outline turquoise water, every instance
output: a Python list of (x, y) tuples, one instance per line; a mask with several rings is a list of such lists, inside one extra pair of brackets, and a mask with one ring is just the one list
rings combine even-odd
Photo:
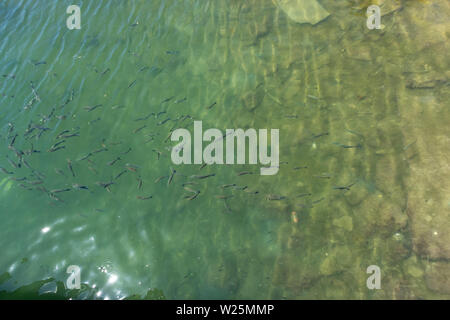
[[(368, 30), (364, 11), (371, 1), (318, 1), (330, 15), (316, 24), (295, 22), (278, 1), (169, 1), (81, 1), (81, 30), (68, 30), (66, 9), (71, 1), (4, 1), (0, 2), (0, 139), (0, 166), (7, 172), (0, 172), (0, 296), (30, 298), (47, 293), (81, 299), (121, 299), (127, 297), (162, 297), (173, 299), (449, 299), (450, 289), (448, 150), (449, 95), (448, 22), (449, 5), (440, 1), (373, 1), (381, 5), (383, 30)], [(260, 165), (173, 165), (170, 155), (174, 143), (167, 139), (174, 128), (193, 130), (193, 120), (201, 120), (204, 128), (280, 129), (280, 171), (274, 176), (259, 176)], [(69, 265), (81, 267), (82, 293), (65, 291), (61, 284), (66, 282)], [(375, 264), (381, 269), (381, 290), (368, 290), (366, 268)], [(215, 175), (205, 179), (192, 179), (191, 175)], [(302, 13), (301, 1), (292, 7)], [(169, 184), (172, 167), (177, 171)], [(192, 191), (201, 191), (191, 201)], [(114, 182), (106, 188), (98, 184)], [(247, 170), (254, 174), (238, 175)]]

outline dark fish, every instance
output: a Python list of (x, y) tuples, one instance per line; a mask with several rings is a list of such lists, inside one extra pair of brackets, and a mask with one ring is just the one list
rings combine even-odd
[(319, 138), (320, 137), (329, 135), (329, 133), (327, 132), (323, 133), (317, 135), (314, 135), (313, 138)]
[(9, 147), (13, 147), (14, 143), (15, 143), (16, 139), (18, 136), (18, 134), (15, 134), (12, 139), (10, 143), (9, 142)]
[(93, 155), (91, 152), (89, 153), (78, 160), (78, 161), (82, 161), (87, 159)]
[(197, 198), (197, 197), (200, 193), (200, 191), (196, 192), (194, 195), (190, 196), (185, 196), (184, 198), (188, 200), (193, 200)]
[(301, 166), (297, 167), (294, 167), (293, 170), (296, 170), (308, 168), (307, 166)]
[(37, 66), (48, 63), (45, 61), (41, 61), (39, 62), (34, 63), (34, 66)]
[(73, 184), (72, 187), (73, 189), (78, 190), (89, 190), (87, 186), (78, 184)]
[(247, 186), (234, 186), (233, 189), (238, 190), (245, 190), (249, 187)]
[(108, 68), (104, 70), (101, 74), (102, 76), (109, 72), (111, 70)]
[(311, 196), (313, 194), (309, 193), (303, 193), (301, 194), (300, 194), (296, 197), (299, 198), (307, 196)]
[(175, 171), (172, 167), (171, 169), (171, 173), (168, 180), (168, 185), (171, 183), (176, 172), (176, 169)]
[(173, 99), (175, 96), (173, 96), (168, 98), (167, 98), (161, 102), (161, 104), (169, 101)]
[(253, 174), (253, 172), (245, 171), (238, 173), (238, 176), (249, 175), (249, 174)]
[(134, 86), (137, 80), (135, 80), (131, 82), (128, 86), (128, 88), (130, 88)]
[(72, 174), (73, 177), (75, 177), (75, 174), (73, 169), (71, 160), (69, 159), (67, 159), (67, 164), (69, 169)]
[(124, 170), (120, 172), (114, 179), (115, 181), (117, 179), (125, 173), (128, 171)]
[(78, 137), (79, 135), (79, 133), (74, 133), (70, 134), (65, 134), (61, 136), (60, 137), (60, 138), (67, 139), (73, 137)]
[(73, 189), (67, 188), (63, 188), (65, 189), (59, 189), (51, 190), (50, 193), (54, 193), (52, 194), (58, 193), (71, 191)]
[(111, 166), (115, 164), (117, 161), (121, 160), (120, 156), (119, 158), (118, 156), (117, 158), (107, 163), (107, 165)]
[(4, 173), (9, 175), (14, 174), (14, 172), (10, 172), (5, 169), (6, 168), (0, 167), (0, 170)]
[(84, 109), (88, 111), (89, 112), (90, 112), (102, 106), (102, 104), (98, 104), (91, 107), (92, 106), (85, 106)]
[(159, 151), (155, 149), (152, 149), (153, 152), (157, 153), (157, 158), (159, 161), (161, 154), (162, 156), (162, 152)]
[(356, 183), (351, 183), (353, 184), (350, 184), (346, 186), (339, 186), (333, 187), (333, 189), (338, 190), (345, 190), (349, 191), (351, 187), (352, 186)]
[(96, 182), (97, 185), (106, 189), (107, 189), (112, 185), (116, 183), (112, 181), (111, 181), (109, 182)]
[(166, 119), (157, 123), (158, 126), (161, 125), (165, 124), (167, 121), (172, 120), (169, 118)]
[(143, 126), (138, 128), (133, 131), (134, 134), (138, 133), (138, 132), (147, 127), (147, 125), (145, 125)]
[(215, 176), (215, 175), (213, 172), (212, 174), (204, 175), (193, 175), (189, 177), (192, 179), (204, 179)]
[(235, 184), (227, 184), (220, 186), (220, 187), (224, 189), (226, 188), (233, 187), (234, 187), (237, 185)]
[(66, 149), (65, 148), (64, 144), (63, 146), (56, 147), (52, 147), (47, 151), (50, 152), (55, 152), (62, 149)]
[(206, 108), (209, 110), (211, 109), (218, 103), (215, 102)]
[(129, 153), (132, 149), (130, 146), (129, 149), (126, 151), (122, 153), (119, 154), (121, 155), (125, 155)]
[(92, 154), (94, 154), (107, 151), (109, 150), (105, 147), (102, 147), (102, 148), (92, 151)]
[(166, 54), (172, 55), (176, 55), (179, 54), (179, 51), (166, 51)]

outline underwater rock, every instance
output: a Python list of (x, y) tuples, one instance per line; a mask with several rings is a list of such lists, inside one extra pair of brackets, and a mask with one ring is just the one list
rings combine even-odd
[(241, 101), (245, 109), (252, 112), (262, 103), (265, 94), (264, 89), (260, 84), (257, 88), (246, 93), (242, 96)]
[(428, 72), (426, 73), (414, 73), (407, 76), (406, 83), (406, 87), (412, 89), (422, 89), (433, 88), (438, 85), (445, 84), (449, 83), (450, 79), (450, 72), (446, 72), (445, 74), (441, 74), (436, 72)]
[(339, 218), (333, 219), (333, 225), (337, 227), (342, 228), (347, 231), (352, 231), (353, 229), (353, 222), (352, 217), (348, 216), (344, 216)]
[(322, 275), (331, 275), (341, 271), (346, 270), (350, 266), (352, 262), (352, 258), (351, 251), (348, 247), (344, 246), (337, 246), (330, 251), (322, 262), (319, 269)]
[(279, 7), (289, 16), (289, 18), (298, 23), (309, 23), (314, 25), (322, 21), (327, 18), (331, 14), (322, 7), (318, 1), (314, 0), (278, 0), (277, 2)]
[[(448, 159), (448, 146), (450, 143), (450, 138), (447, 127), (444, 123), (443, 119), (441, 127), (441, 121), (435, 123), (435, 129), (429, 128), (418, 136), (416, 145), (420, 156), (416, 161), (410, 163), (410, 174), (406, 182), (408, 189), (408, 198), (406, 211), (411, 221), (410, 225), (413, 236), (413, 249), (417, 254), (423, 258), (438, 259), (450, 259), (450, 219), (450, 215), (448, 195), (450, 194), (450, 173)], [(439, 114), (434, 117), (438, 118)]]
[(427, 267), (425, 273), (425, 280), (426, 284), (429, 289), (437, 292), (443, 294), (450, 294), (450, 263), (446, 262), (431, 262)]
[(354, 225), (356, 225), (359, 232), (363, 232), (367, 235), (374, 233), (378, 233), (382, 235), (389, 235), (398, 230), (402, 229), (406, 226), (408, 218), (399, 206), (393, 203), (386, 197), (379, 193), (375, 193), (367, 197), (355, 211), (354, 218)]

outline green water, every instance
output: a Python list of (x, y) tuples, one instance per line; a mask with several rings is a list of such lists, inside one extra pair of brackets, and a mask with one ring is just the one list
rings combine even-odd
[[(0, 172), (0, 296), (29, 298), (54, 291), (66, 298), (121, 299), (127, 297), (143, 297), (152, 289), (148, 298), (191, 299), (444, 299), (450, 298), (449, 177), (449, 69), (448, 46), (450, 5), (444, 1), (318, 1), (331, 15), (316, 25), (295, 23), (274, 0), (239, 0), (81, 1), (81, 30), (66, 29), (66, 9), (72, 1), (2, 1), (0, 5), (0, 140), (0, 164), (8, 173)], [(280, 171), (274, 176), (259, 176), (259, 165), (173, 165), (169, 152), (174, 144), (166, 139), (173, 128), (193, 129), (193, 120), (202, 120), (204, 128), (275, 128), (280, 130)], [(364, 10), (372, 3), (383, 3), (382, 30), (368, 30)], [(81, 267), (82, 293), (63, 293), (69, 264)], [(368, 290), (366, 268), (375, 264), (381, 269), (381, 290)], [(196, 182), (188, 187), (201, 192), (192, 201), (182, 184)], [(48, 194), (54, 189), (71, 189), (52, 198)], [(190, 175), (216, 175), (202, 180), (189, 179)], [(65, 149), (47, 152), (60, 140)], [(9, 145), (17, 133), (13, 148), (25, 153), (19, 157)], [(79, 136), (57, 138), (65, 130)], [(114, 181), (108, 189), (95, 183)], [(169, 185), (168, 177), (172, 169), (178, 170)], [(74, 190), (73, 184), (86, 185), (88, 189)], [(270, 195), (283, 196), (283, 200), (269, 200)], [(74, 175), (67, 167), (70, 159)], [(253, 175), (237, 175), (248, 170)], [(30, 169), (18, 159), (24, 158)]]

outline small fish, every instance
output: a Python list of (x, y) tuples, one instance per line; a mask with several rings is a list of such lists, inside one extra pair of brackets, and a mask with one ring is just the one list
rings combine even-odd
[(235, 187), (237, 185), (235, 184), (227, 184), (219, 186), (224, 189), (227, 188), (231, 187)]
[(107, 163), (108, 166), (110, 166), (114, 165), (117, 161), (121, 160), (120, 156), (119, 158), (118, 156), (117, 158)]
[(138, 132), (147, 127), (147, 125), (145, 125), (143, 126), (138, 128), (133, 131), (134, 134), (138, 133)]
[(177, 100), (173, 103), (177, 104), (180, 103), (187, 101), (187, 97), (184, 98), (179, 100)]
[(60, 136), (60, 138), (67, 139), (73, 137), (78, 137), (79, 135), (79, 133), (74, 133), (72, 134), (67, 134)]
[(324, 200), (326, 198), (323, 197), (319, 199), (312, 202), (312, 204), (315, 204), (320, 202)]
[(188, 200), (193, 200), (197, 198), (197, 197), (200, 193), (200, 191), (198, 191), (198, 192), (191, 196), (185, 196), (184, 198)]
[(120, 173), (113, 179), (116, 180), (125, 173), (128, 171), (124, 170), (120, 172)]
[(218, 102), (215, 102), (206, 108), (209, 110), (212, 109), (217, 103)]
[(245, 171), (238, 173), (238, 176), (248, 175), (253, 174), (253, 172)]
[(171, 169), (171, 173), (168, 180), (168, 185), (170, 185), (170, 183), (171, 183), (176, 172), (176, 169), (175, 171), (172, 167)]
[(89, 112), (90, 112), (102, 106), (102, 104), (98, 104), (91, 107), (92, 106), (85, 106), (84, 109), (88, 111)]
[(131, 82), (128, 86), (128, 88), (130, 88), (134, 86), (137, 80), (135, 80)]
[(139, 177), (138, 179), (137, 177), (138, 183), (138, 189), (141, 190), (143, 186), (143, 180)]
[(89, 190), (89, 188), (87, 186), (78, 184), (73, 184), (72, 187), (73, 189), (78, 190)]
[(122, 153), (119, 154), (121, 155), (125, 155), (129, 153), (132, 149), (130, 146), (129, 149), (126, 151)]
[(327, 132), (323, 133), (317, 135), (314, 135), (313, 138), (318, 138), (323, 136), (327, 136), (330, 134)]
[(297, 167), (294, 167), (293, 170), (296, 170), (308, 168), (307, 166), (301, 166)]
[(234, 186), (233, 189), (238, 190), (245, 190), (249, 187), (247, 186)]
[(101, 74), (102, 76), (109, 72), (110, 70), (110, 68), (108, 68), (104, 70)]
[(96, 154), (102, 152), (108, 151), (109, 150), (105, 147), (101, 147), (103, 148), (100, 148), (91, 152), (92, 154)]
[(215, 198), (220, 199), (221, 199), (225, 200), (233, 197), (233, 195), (215, 195)]
[(198, 191), (199, 190), (194, 190), (186, 186), (183, 187), (184, 189), (185, 190), (192, 193), (197, 193)]
[(13, 161), (7, 157), (7, 159), (10, 164), (13, 168), (17, 168), (16, 169), (21, 167), (21, 164), (19, 163), (17, 164)]
[(213, 174), (203, 175), (193, 175), (189, 177), (192, 179), (204, 179), (215, 176), (215, 173), (211, 173)]
[(14, 143), (15, 143), (16, 139), (18, 136), (18, 134), (15, 134), (12, 139), (10, 143), (9, 142), (9, 147), (13, 147)]
[(55, 193), (67, 192), (73, 190), (69, 188), (65, 188), (63, 189), (59, 189), (51, 190), (50, 193), (57, 194)]
[(179, 54), (179, 51), (166, 51), (166, 54), (172, 55), (176, 55)]
[(48, 151), (49, 152), (55, 152), (59, 150), (65, 149), (65, 148), (64, 144), (63, 146), (55, 147), (50, 148)]
[(161, 125), (165, 124), (167, 121), (172, 120), (169, 118), (166, 119), (157, 123), (158, 126)]
[(137, 196), (136, 198), (140, 200), (146, 200), (154, 198), (152, 197), (154, 196), (150, 195), (145, 197), (141, 196)]
[(309, 193), (303, 193), (301, 194), (300, 194), (296, 197), (299, 198), (307, 196), (311, 196), (313, 194)]
[(69, 159), (67, 159), (67, 164), (69, 169), (72, 174), (73, 177), (75, 177), (75, 174), (73, 169), (71, 160)]
[(330, 179), (331, 179), (331, 175), (314, 175), (313, 177), (319, 178)]
[(127, 163), (128, 164), (125, 164), (126, 169), (131, 170), (129, 171), (137, 172), (138, 167), (139, 168), (138, 166)]
[(270, 194), (271, 195), (267, 195), (267, 200), (276, 201), (286, 199), (286, 197), (284, 196), (282, 196)]
[(172, 97), (167, 98), (161, 102), (162, 103), (160, 104), (165, 103), (173, 99), (175, 96), (170, 96)]
[(333, 189), (338, 190), (345, 190), (349, 191), (351, 187), (352, 186), (356, 183), (351, 183), (353, 184), (350, 184), (346, 186), (337, 186), (333, 187)]
[(158, 183), (159, 182), (163, 179), (169, 177), (167, 176), (161, 176), (157, 178), (154, 182), (154, 183)]
[(96, 186), (97, 185), (106, 189), (110, 187), (112, 185), (116, 183), (112, 181), (108, 182), (96, 182)]
[(47, 62), (45, 61), (42, 61), (34, 63), (34, 66), (38, 66), (43, 64), (47, 64)]
[(90, 151), (89, 153), (78, 160), (78, 161), (82, 161), (87, 159), (93, 155)]
[(63, 171), (59, 169), (55, 168), (54, 170), (56, 171), (54, 172), (65, 177), (65, 175)]
[(4, 168), (2, 167), (0, 167), (0, 170), (4, 173), (9, 175), (14, 174), (14, 172), (10, 172)]
[(152, 149), (153, 152), (157, 153), (157, 160), (159, 160), (161, 155), (162, 155), (162, 152), (159, 151), (155, 149)]

